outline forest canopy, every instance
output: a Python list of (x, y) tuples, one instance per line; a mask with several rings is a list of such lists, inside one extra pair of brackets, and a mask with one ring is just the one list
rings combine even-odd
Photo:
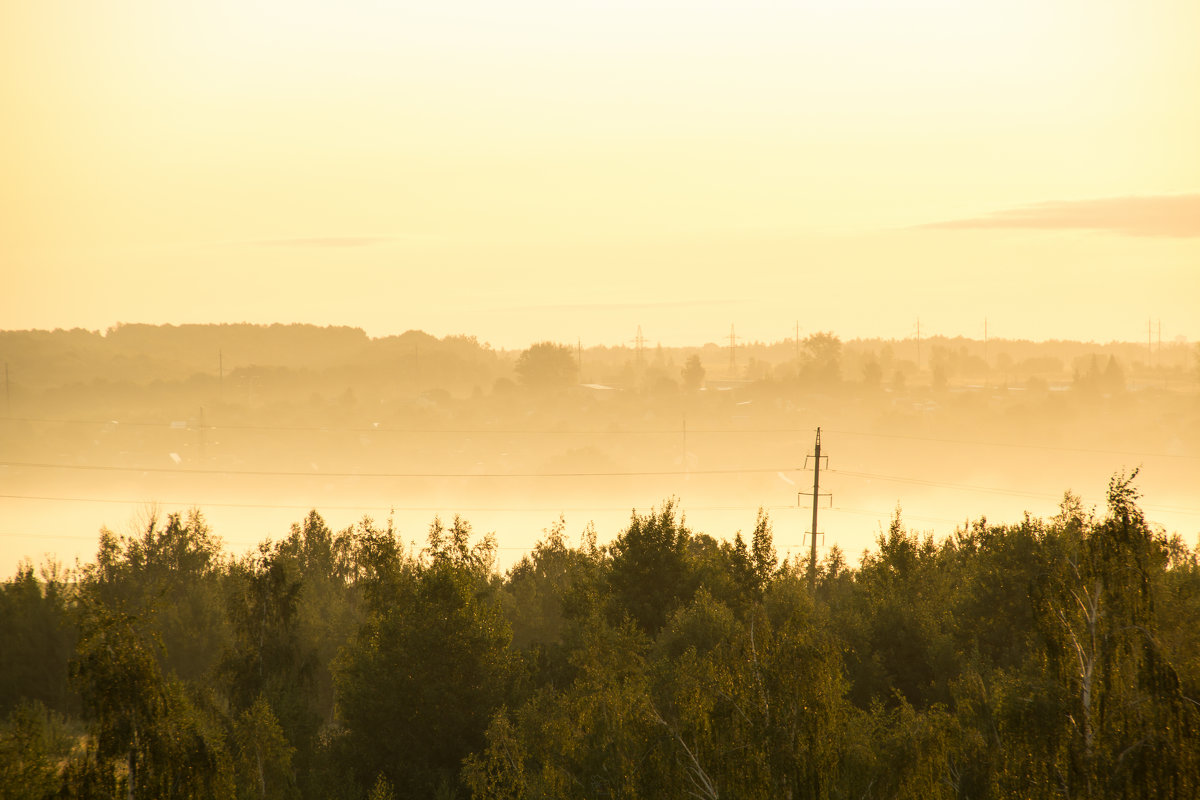
[(95, 559), (74, 569), (26, 563), (0, 587), (0, 780), (4, 797), (486, 798), (699, 797), (1197, 797), (1200, 787), (1200, 563), (1194, 550), (1146, 522), (1131, 474), (1112, 478), (1102, 514), (1067, 493), (1056, 516), (997, 525), (980, 518), (939, 542), (907, 529), (899, 512), (856, 567), (834, 546), (818, 565), (815, 594), (809, 592), (804, 558), (778, 560), (769, 517), (761, 512), (753, 530), (722, 539), (691, 529), (674, 501), (632, 519), (609, 545), (599, 546), (591, 528), (574, 544), (560, 522), (505, 575), (495, 569), (496, 542), (461, 518), (432, 521), (421, 549), (406, 547), (393, 525), (368, 519), (335, 533), (314, 510), (285, 535), (237, 558), (227, 556), (200, 511), (150, 518), (131, 536), (102, 531)]

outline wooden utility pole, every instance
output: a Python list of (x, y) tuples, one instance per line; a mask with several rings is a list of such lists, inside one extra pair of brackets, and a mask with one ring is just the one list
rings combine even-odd
[(814, 454), (814, 477), (812, 493), (812, 517), (810, 561), (808, 571), (810, 593), (815, 595), (817, 556), (818, 515), (819, 500), (820, 496), (830, 496), (826, 493), (819, 492), (819, 478), (822, 455), (821, 446), (820, 427), (816, 431)]

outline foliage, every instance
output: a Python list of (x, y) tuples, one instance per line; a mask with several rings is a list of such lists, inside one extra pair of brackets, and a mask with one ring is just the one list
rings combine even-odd
[(31, 800), (53, 796), (59, 787), (57, 764), (69, 753), (70, 739), (63, 719), (36, 700), (25, 700), (20, 703), (0, 726), (0, 800)]
[(14, 577), (0, 585), (0, 715), (6, 715), (25, 701), (36, 701), (60, 712), (78, 712), (78, 702), (67, 686), (68, 663), (75, 646), (76, 631), (68, 616), (71, 588), (57, 565), (49, 565), (40, 577), (35, 573), (32, 563), (26, 562), (19, 566)]
[(856, 568), (831, 547), (810, 595), (805, 561), (778, 563), (768, 517), (760, 511), (752, 536), (722, 540), (689, 529), (673, 501), (639, 516), (603, 548), (590, 528), (578, 546), (568, 544), (561, 520), (505, 576), (496, 573), (494, 538), (475, 536), (466, 520), (434, 521), (419, 554), (402, 548), (394, 530), (366, 520), (335, 534), (316, 513), (239, 560), (226, 559), (198, 514), (151, 519), (129, 538), (103, 532), (96, 562), (71, 573), (25, 566), (0, 589), (6, 643), (46, 665), (43, 675), (1, 658), (9, 707), (0, 729), (0, 798), (66, 797), (309, 798), (1009, 798), (1200, 797), (1200, 562), (1195, 551), (1146, 522), (1134, 475), (1114, 475), (1103, 515), (1067, 494), (1056, 517), (997, 525), (980, 518), (939, 543), (906, 530), (900, 512)]
[(628, 528), (608, 548), (608, 581), (612, 590), (614, 612), (628, 615), (647, 633), (654, 634), (661, 628), (670, 612), (682, 602), (686, 602), (694, 589), (689, 579), (688, 546), (691, 537), (682, 519), (676, 520), (675, 501), (667, 501), (661, 508), (644, 515), (633, 514)]
[(295, 748), (291, 746), (265, 697), (260, 696), (234, 723), (234, 739), (237, 749), (237, 766), (238, 784), (244, 797), (258, 800), (292, 797), (294, 788), (294, 776), (292, 761)]
[(495, 544), (487, 539), (471, 547), (469, 525), (457, 517), (448, 530), (437, 519), (430, 528), (428, 548), (410, 572), (400, 574), (395, 585), (387, 587), (390, 602), (375, 609), (342, 655), (337, 675), (341, 711), (353, 754), (354, 770), (364, 785), (380, 775), (404, 797), (431, 796), (437, 791), (455, 788), (462, 759), (482, 745), (487, 720), (503, 699), (511, 668), (507, 650), (512, 637), (489, 581)]

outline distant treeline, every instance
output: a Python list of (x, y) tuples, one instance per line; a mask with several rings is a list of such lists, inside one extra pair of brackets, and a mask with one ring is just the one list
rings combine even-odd
[[(420, 331), (372, 339), (360, 328), (249, 324), (167, 325), (121, 324), (107, 330), (0, 331), (0, 357), (9, 367), (10, 384), (28, 400), (49, 389), (105, 383), (144, 385), (168, 382), (205, 383), (227, 377), (233, 385), (289, 372), (347, 386), (393, 382), (457, 392), (491, 389), (498, 379), (516, 380), (515, 366), (522, 351), (499, 351), (471, 336), (434, 337)], [(822, 379), (851, 382), (894, 379), (897, 374), (926, 383), (943, 380), (1024, 382), (1032, 377), (1061, 382), (1114, 359), (1130, 377), (1183, 377), (1200, 367), (1195, 348), (1185, 343), (1088, 343), (1067, 341), (981, 340), (935, 336), (922, 339), (840, 341), (833, 333), (810, 333), (797, 340), (785, 338), (775, 342), (737, 342), (732, 353), (726, 343), (698, 343), (692, 347), (661, 347), (649, 336), (643, 343), (614, 347), (565, 342), (558, 345), (577, 360), (583, 382), (618, 384), (627, 387), (664, 377), (679, 383), (685, 363), (695, 355), (712, 379), (742, 381), (797, 377), (805, 366), (819, 361)]]
[(1129, 475), (1109, 484), (1107, 512), (1097, 516), (1067, 494), (1056, 517), (1000, 525), (979, 519), (939, 544), (906, 531), (899, 514), (857, 568), (831, 547), (810, 595), (806, 560), (777, 560), (769, 519), (761, 515), (752, 533), (723, 541), (689, 529), (673, 503), (632, 520), (609, 545), (599, 547), (592, 529), (575, 545), (559, 524), (505, 576), (495, 572), (495, 541), (474, 536), (466, 520), (433, 521), (423, 549), (407, 548), (390, 525), (366, 521), (336, 533), (313, 511), (286, 536), (237, 559), (227, 556), (199, 513), (147, 519), (134, 536), (102, 532), (95, 561), (71, 570), (26, 565), (0, 588), (0, 793), (5, 798), (887, 798), (1192, 798), (1200, 796), (1200, 568), (1195, 550), (1147, 525)]

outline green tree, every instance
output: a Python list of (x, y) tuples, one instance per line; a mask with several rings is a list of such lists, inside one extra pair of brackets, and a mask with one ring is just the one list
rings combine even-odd
[(1200, 792), (1200, 754), (1195, 733), (1200, 732), (1200, 708), (1184, 693), (1179, 674), (1157, 634), (1154, 607), (1169, 554), (1162, 538), (1153, 532), (1137, 504), (1138, 493), (1133, 484), (1137, 472), (1114, 476), (1109, 483), (1107, 515), (1098, 521), (1073, 509), (1064, 509), (1048, 572), (1040, 591), (1039, 621), (1046, 640), (1050, 674), (1056, 679), (1057, 720), (1061, 736), (1057, 756), (1071, 793), (1084, 797), (1193, 796)]
[(295, 777), (291, 762), (295, 749), (289, 743), (265, 697), (260, 696), (234, 723), (234, 739), (237, 749), (237, 765), (239, 781), (239, 796), (251, 800), (282, 800), (295, 795)]
[(847, 668), (853, 682), (852, 695), (859, 708), (869, 708), (872, 702), (880, 702), (892, 709), (904, 699), (919, 710), (947, 698), (948, 685), (959, 669), (951, 634), (951, 623), (944, 599), (949, 593), (949, 574), (930, 536), (923, 539), (904, 529), (898, 509), (886, 533), (877, 538), (878, 551), (865, 554), (856, 578), (851, 608), (835, 610), (848, 643)]
[(532, 671), (534, 686), (565, 683), (571, 670), (568, 660), (574, 623), (594, 610), (603, 593), (603, 555), (595, 545), (595, 530), (589, 528), (585, 545), (578, 548), (568, 547), (564, 536), (565, 522), (560, 520), (550, 528), (531, 554), (524, 557), (509, 572), (500, 593), (503, 610), (512, 630), (512, 647), (523, 655)]
[(646, 632), (653, 635), (662, 627), (669, 613), (682, 603), (689, 600), (694, 589), (689, 568), (688, 549), (690, 534), (682, 519), (676, 520), (675, 500), (668, 500), (663, 506), (644, 515), (633, 514), (629, 527), (609, 545), (609, 578), (617, 613), (626, 613)]
[(322, 717), (316, 705), (315, 676), (318, 667), (317, 648), (301, 627), (300, 602), (303, 581), (294, 552), (284, 544), (271, 545), (264, 543), (257, 552), (233, 567), (227, 610), (234, 636), (219, 669), (227, 692), (238, 713), (253, 711), (255, 702), (264, 699), (287, 739), (306, 758), (312, 748)]
[(128, 798), (146, 797), (153, 777), (143, 774), (153, 770), (153, 761), (157, 752), (159, 724), (166, 714), (166, 687), (155, 652), (155, 643), (130, 614), (112, 611), (100, 604), (89, 603), (84, 609), (80, 625), (81, 637), (72, 667), (74, 683), (82, 698), (85, 713), (91, 722), (99, 760), (118, 759), (124, 761), (124, 780)]
[(72, 666), (72, 674), (90, 724), (97, 768), (114, 776), (129, 800), (175, 796), (199, 798), (226, 798), (233, 793), (232, 765), (225, 744), (222, 718), (211, 699), (189, 689), (182, 682), (163, 675), (159, 667), (158, 644), (136, 617), (89, 602), (82, 615), (80, 644)]
[(358, 779), (364, 787), (382, 775), (402, 797), (431, 797), (438, 791), (456, 791), (462, 759), (482, 746), (487, 722), (503, 700), (512, 674), (508, 647), (512, 637), (490, 582), (495, 544), (490, 539), (469, 547), (470, 527), (457, 517), (449, 530), (436, 519), (430, 531), (428, 548), (416, 569), (389, 588), (391, 601), (375, 609), (342, 656), (337, 677), (341, 710)]
[(753, 569), (758, 590), (764, 590), (775, 576), (779, 566), (777, 553), (774, 546), (772, 529), (769, 516), (761, 507), (757, 514), (756, 523), (752, 538), (751, 550)]
[(78, 699), (71, 694), (68, 684), (68, 664), (75, 648), (76, 632), (69, 615), (69, 604), (73, 590), (53, 564), (44, 569), (39, 579), (30, 562), (20, 564), (14, 576), (0, 584), (0, 715), (5, 715), (26, 701), (38, 701), (59, 712), (78, 712)]
[(213, 535), (202, 514), (194, 509), (185, 515), (170, 513), (164, 521), (153, 511), (142, 529), (135, 535), (118, 537), (104, 529), (95, 565), (88, 566), (84, 579), (88, 592), (97, 603), (131, 614), (160, 645), (155, 651), (163, 669), (187, 680), (201, 680), (215, 665), (225, 649), (228, 631), (223, 614), (222, 589), (224, 566), (220, 540)]
[(647, 798), (667, 797), (661, 760), (662, 733), (654, 721), (647, 670), (645, 635), (627, 620), (613, 627), (599, 614), (584, 619), (572, 658), (577, 673), (569, 685), (561, 690), (545, 686), (512, 714), (501, 708), (487, 726), (486, 745), (465, 761), (464, 781), (477, 799), (540, 797), (570, 800), (589, 798)]
[(37, 701), (22, 701), (0, 725), (0, 800), (39, 800), (54, 796), (60, 785), (58, 764), (68, 756), (71, 743), (62, 718)]

